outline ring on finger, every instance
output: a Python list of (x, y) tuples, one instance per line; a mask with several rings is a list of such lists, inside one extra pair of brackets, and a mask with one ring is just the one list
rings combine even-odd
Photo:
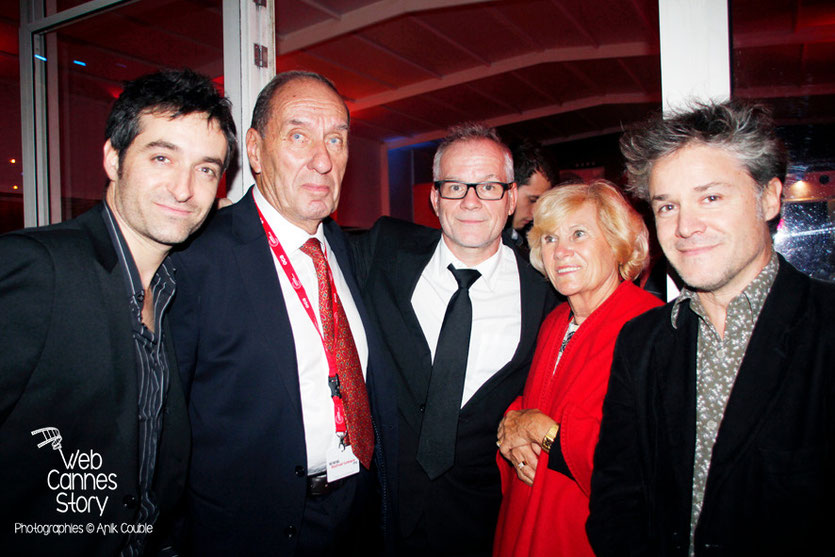
[(517, 466), (520, 470), (524, 468), (526, 465), (525, 461), (523, 460), (517, 464)]

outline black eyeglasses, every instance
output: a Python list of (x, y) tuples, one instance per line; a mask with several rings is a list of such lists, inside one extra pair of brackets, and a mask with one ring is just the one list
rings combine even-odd
[(512, 186), (513, 182), (506, 183), (494, 181), (488, 181), (476, 183), (468, 183), (452, 180), (440, 180), (434, 182), (434, 186), (439, 192), (441, 198), (448, 199), (461, 199), (465, 198), (471, 188), (475, 189), (477, 197), (482, 200), (498, 200), (503, 198), (505, 192)]

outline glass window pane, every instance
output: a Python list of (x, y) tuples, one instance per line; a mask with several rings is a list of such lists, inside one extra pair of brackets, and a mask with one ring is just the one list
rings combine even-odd
[(761, 101), (773, 107), (780, 134), (789, 149), (790, 157), (789, 175), (784, 186), (784, 204), (775, 242), (776, 249), (798, 268), (809, 275), (830, 280), (835, 279), (835, 156), (832, 147), (832, 138), (835, 131), (835, 91), (832, 86), (835, 61), (835, 3), (816, 0), (801, 0), (794, 2), (762, 2), (758, 0), (736, 0), (731, 3), (733, 30), (733, 96)]
[(17, 32), (19, 12), (19, 2), (0, 3), (0, 105), (3, 111), (3, 132), (0, 136), (0, 234), (23, 227), (23, 210), (21, 144), (20, 85)]

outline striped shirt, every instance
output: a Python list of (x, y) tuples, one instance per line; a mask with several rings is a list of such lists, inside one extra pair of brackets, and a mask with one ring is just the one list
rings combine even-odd
[[(139, 488), (138, 501), (139, 507), (135, 524), (155, 524), (159, 511), (151, 491), (162, 428), (162, 413), (170, 379), (169, 367), (163, 338), (163, 317), (175, 290), (172, 265), (169, 259), (164, 260), (153, 277), (150, 287), (153, 298), (153, 332), (142, 323), (142, 311), (145, 293), (134, 259), (109, 207), (103, 202), (103, 218), (118, 256), (125, 280), (126, 290), (125, 302), (130, 311), (137, 371), (138, 413), (138, 484)], [(138, 556), (144, 552), (145, 534), (130, 534), (121, 554), (126, 557)]]

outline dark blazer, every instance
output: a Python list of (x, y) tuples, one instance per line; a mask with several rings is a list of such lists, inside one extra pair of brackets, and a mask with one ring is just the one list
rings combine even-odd
[[(805, 277), (780, 257), (780, 269), (756, 324), (724, 414), (715, 445), (695, 540), (696, 555), (763, 556), (832, 554), (830, 526), (835, 522), (835, 458), (835, 319), (835, 286)], [(693, 463), (695, 443), (695, 374), (698, 319), (688, 307), (681, 307), (677, 329), (671, 326), (671, 303), (628, 322), (618, 338), (595, 458), (587, 533), (597, 555), (688, 555)]]
[[(218, 212), (201, 235), (184, 251), (173, 257), (178, 273), (178, 293), (172, 309), (172, 326), (193, 429), (193, 451), (187, 493), (187, 545), (195, 555), (294, 555), (306, 496), (306, 450), (296, 353), (293, 334), (272, 255), (250, 191), (239, 203)], [(374, 461), (382, 503), (382, 518), (379, 522), (388, 534), (393, 509), (396, 424), (394, 394), (378, 337), (370, 321), (351, 271), (350, 260), (341, 229), (329, 218), (323, 222), (325, 235), (348, 283), (364, 325), (370, 351), (366, 379), (376, 436)]]
[[(76, 219), (58, 225), (16, 232), (0, 237), (0, 474), (3, 484), (0, 494), (0, 547), (5, 555), (116, 555), (125, 540), (124, 534), (14, 534), (14, 524), (112, 524), (133, 523), (137, 514), (138, 482), (137, 370), (125, 278), (98, 206)], [(167, 342), (172, 376), (164, 407), (163, 427), (153, 489), (161, 513), (154, 530), (158, 535), (183, 491), (188, 456), (189, 434), (184, 401), (177, 374), (173, 351)], [(98, 454), (89, 470), (77, 465), (72, 471), (114, 474), (115, 489), (108, 480), (102, 489), (51, 490), (47, 475), (56, 470), (49, 480), (54, 486), (67, 470), (58, 451), (50, 444), (37, 448), (44, 436), (30, 433), (46, 426), (60, 430), (62, 453), (68, 461), (77, 452)], [(72, 497), (93, 495), (107, 501), (103, 515), (96, 512), (59, 512)]]
[(359, 279), (369, 310), (383, 333), (385, 344), (395, 363), (400, 430), (399, 469), (400, 473), (399, 512), (401, 531), (409, 535), (423, 513), (429, 539), (439, 550), (460, 554), (489, 554), (501, 500), (500, 479), (495, 459), (497, 427), (507, 407), (522, 391), (531, 361), (540, 324), (554, 306), (554, 293), (550, 284), (517, 253), (521, 292), (522, 329), (519, 344), (511, 360), (478, 390), (462, 409), (459, 418), (454, 468), (432, 482), (417, 462), (416, 455), (422, 416), (421, 407), (425, 399), (432, 367), (431, 353), (411, 303), (411, 298), (421, 273), (431, 258), (441, 237), (441, 231), (385, 217), (379, 220), (368, 234), (351, 240)]

